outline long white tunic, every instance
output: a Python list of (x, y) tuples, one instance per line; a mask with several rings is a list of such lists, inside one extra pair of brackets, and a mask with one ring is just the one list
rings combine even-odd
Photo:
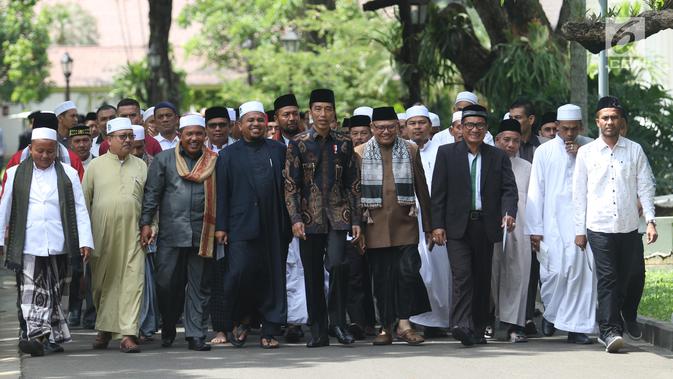
[[(63, 254), (64, 242), (64, 235), (60, 212), (56, 170), (53, 163), (49, 168), (43, 170), (34, 165), (27, 212), (26, 235), (24, 247), (24, 254), (39, 256), (45, 256)], [(77, 171), (68, 165), (64, 164), (62, 166), (72, 185), (75, 204), (79, 241), (79, 247), (94, 247), (89, 216), (85, 203), (82, 189)], [(11, 214), (12, 198), (15, 177), (18, 166), (13, 166), (7, 170), (7, 178), (3, 195), (0, 204), (0, 230), (4, 231), (8, 225)], [(0, 242), (0, 246), (4, 245), (4, 237)]]
[(596, 277), (593, 271), (594, 266), (592, 254), (589, 245), (584, 252), (575, 245), (575, 228), (573, 216), (574, 212), (572, 190), (573, 175), (576, 159), (565, 151), (565, 143), (558, 134), (554, 139), (538, 147), (534, 156), (526, 210), (525, 235), (543, 235), (543, 250), (547, 249), (548, 257), (540, 256), (540, 267), (541, 295), (545, 308), (544, 317), (559, 329), (571, 332), (590, 333), (595, 331)]
[(308, 317), (305, 293), (305, 286), (303, 268), (300, 256), (299, 240), (294, 236), (288, 248), (288, 255), (286, 265), (286, 283), (288, 308), (287, 321), (290, 324), (306, 324), (308, 321)]
[[(446, 246), (436, 246), (430, 251), (423, 231), (421, 210), (417, 200), (419, 230), (420, 232), (418, 248), (422, 264), (420, 273), (426, 287), (432, 311), (413, 316), (409, 319), (416, 324), (432, 327), (441, 327), (445, 328), (450, 327), (451, 273)], [(440, 145), (433, 140), (429, 141), (419, 150), (425, 173), (428, 187), (431, 191), (431, 185), (437, 151)]]
[(522, 226), (525, 225), (525, 213), (529, 180), (531, 171), (531, 164), (522, 158), (514, 157), (511, 161), (518, 191), (518, 212), (515, 217), (517, 226), (513, 231), (508, 233), (506, 244), (504, 253), (501, 242), (494, 245), (494, 250), (492, 264), (492, 295), (495, 305), (496, 316), (500, 321), (515, 325), (524, 326), (525, 322), (526, 303), (531, 261), (531, 247), (529, 237)]

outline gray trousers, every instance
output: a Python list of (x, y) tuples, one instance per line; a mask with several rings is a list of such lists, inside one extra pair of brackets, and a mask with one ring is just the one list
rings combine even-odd
[(198, 257), (198, 247), (175, 247), (159, 245), (157, 251), (155, 259), (155, 278), (159, 310), (162, 317), (162, 339), (166, 335), (175, 334), (175, 326), (184, 310), (184, 316), (185, 338), (205, 338), (208, 328), (208, 307), (211, 290), (211, 274), (213, 263), (212, 259)]

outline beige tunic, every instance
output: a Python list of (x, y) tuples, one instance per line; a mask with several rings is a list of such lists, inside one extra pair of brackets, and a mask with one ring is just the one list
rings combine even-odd
[[(392, 146), (381, 146), (381, 153), (383, 161), (384, 174), (383, 179), (383, 199), (382, 207), (369, 210), (373, 223), (365, 223), (365, 240), (368, 248), (381, 248), (408, 245), (417, 245), (419, 241), (419, 228), (416, 214), (410, 214), (411, 206), (402, 206), (398, 204), (392, 167)], [(425, 232), (431, 232), (430, 213), (430, 197), (423, 167), (417, 145), (407, 143), (410, 153), (413, 167), (414, 187), (419, 204), (420, 204), (423, 228)], [(355, 147), (355, 151), (360, 167), (365, 144)]]
[(139, 225), (143, 192), (147, 174), (147, 166), (140, 158), (130, 155), (122, 163), (116, 155), (109, 152), (89, 163), (83, 182), (83, 188), (91, 219), (95, 248), (91, 257), (92, 287), (94, 302), (97, 312), (96, 329), (100, 331), (112, 332), (116, 338), (126, 335), (137, 335), (139, 328), (139, 316), (144, 284), (145, 253), (140, 244)]

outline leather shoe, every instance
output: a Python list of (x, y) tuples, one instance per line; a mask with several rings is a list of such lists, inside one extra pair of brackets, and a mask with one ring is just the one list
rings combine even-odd
[(358, 324), (352, 323), (348, 328), (348, 332), (352, 335), (355, 340), (362, 340), (366, 339), (365, 332), (363, 328), (361, 328)]
[(345, 329), (339, 326), (333, 326), (332, 331), (340, 344), (352, 344), (356, 341), (355, 340), (351, 334)]
[(581, 344), (592, 344), (593, 342), (586, 334), (580, 333), (569, 332), (567, 337), (567, 341), (568, 343)]
[(312, 336), (312, 338), (307, 342), (306, 346), (309, 348), (320, 347), (329, 346), (329, 339), (327, 336), (316, 338)]
[(64, 352), (64, 348), (59, 344), (46, 341), (44, 344), (44, 350), (45, 354), (50, 354)]
[[(452, 331), (453, 337), (461, 342), (464, 346), (468, 347), (472, 346), (477, 342), (472, 331), (466, 328), (462, 327), (455, 327)], [(485, 338), (481, 338), (485, 341)]]
[(372, 343), (376, 346), (391, 345), (393, 341), (392, 334), (388, 332), (382, 332), (375, 337)]
[(297, 343), (304, 337), (304, 333), (300, 325), (288, 325), (285, 332), (285, 339), (287, 343)]
[(18, 345), (20, 350), (25, 354), (29, 354), (34, 357), (37, 356), (44, 356), (44, 346), (43, 342), (37, 339), (30, 339), (26, 340), (20, 340)]
[(197, 338), (189, 338), (188, 341), (188, 350), (203, 351), (210, 351), (211, 349), (211, 345), (207, 344), (205, 341), (205, 337), (201, 337)]
[(526, 337), (534, 337), (539, 335), (536, 324), (533, 320), (528, 320), (525, 325), (524, 330)]
[(165, 348), (171, 347), (175, 339), (176, 335), (176, 331), (175, 326), (163, 326), (161, 332), (161, 346)]
[(542, 329), (543, 335), (548, 337), (553, 336), (556, 330), (554, 324), (548, 321), (543, 317), (542, 322)]

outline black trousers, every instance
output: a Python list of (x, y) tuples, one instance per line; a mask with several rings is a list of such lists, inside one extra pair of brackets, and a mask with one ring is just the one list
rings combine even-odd
[(349, 264), (348, 299), (347, 304), (347, 312), (351, 323), (357, 324), (361, 327), (369, 326), (373, 327), (376, 323), (373, 299), (372, 286), (372, 279), (370, 271), (370, 263), (367, 254), (360, 255), (358, 248), (351, 243), (346, 243), (346, 253)]
[[(86, 306), (82, 322), (86, 325), (94, 325), (96, 320), (96, 311), (93, 302), (93, 298), (91, 288), (91, 272), (89, 264), (87, 262), (87, 274), (85, 277), (83, 272), (79, 270), (73, 270), (69, 287), (69, 296), (68, 311), (71, 313), (76, 312), (80, 312), (85, 298), (86, 300)], [(84, 296), (82, 296), (81, 289), (81, 285), (85, 286)]]
[(533, 320), (535, 312), (535, 306), (538, 289), (538, 285), (540, 280), (540, 266), (538, 261), (536, 255), (533, 255), (531, 261), (531, 268), (530, 272), (528, 290), (526, 304), (526, 311), (525, 316), (526, 320)]
[(381, 324), (384, 328), (389, 328), (399, 319), (406, 320), (414, 315), (426, 312), (431, 310), (425, 286), (420, 275), (421, 261), (417, 245), (404, 245), (392, 247), (366, 250), (370, 260), (374, 286), (374, 291)]
[(621, 335), (623, 331), (623, 322), (620, 314), (622, 310), (626, 311), (625, 319), (635, 319), (644, 281), (645, 270), (643, 254), (642, 237), (637, 231), (626, 233), (604, 233), (587, 230), (587, 235), (594, 257), (597, 279), (597, 289), (598, 305), (596, 315), (600, 330), (600, 335), (604, 336), (608, 333), (615, 333)]
[(467, 328), (475, 332), (476, 336), (482, 336), (485, 329), (489, 322), (490, 295), (492, 267), (493, 244), (485, 238), (486, 232), (482, 220), (470, 220), (465, 233), (461, 239), (448, 239), (447, 247), (452, 275), (452, 291), (451, 318), (454, 326)]
[[(346, 231), (331, 230), (326, 234), (308, 234), (305, 240), (300, 240), (300, 253), (304, 274), (307, 308), (313, 338), (327, 337), (328, 317), (329, 311), (329, 323), (334, 326), (346, 327), (346, 312), (348, 277), (348, 263), (345, 258)], [(325, 299), (324, 280), (324, 272), (325, 268), (329, 273), (329, 293), (327, 303)]]
[(225, 259), (221, 259), (213, 262), (214, 266), (212, 281), (211, 295), (209, 307), (212, 327), (213, 331), (218, 332), (224, 332), (226, 320), (225, 312), (223, 308), (224, 304), (224, 281), (226, 270), (226, 266)]

